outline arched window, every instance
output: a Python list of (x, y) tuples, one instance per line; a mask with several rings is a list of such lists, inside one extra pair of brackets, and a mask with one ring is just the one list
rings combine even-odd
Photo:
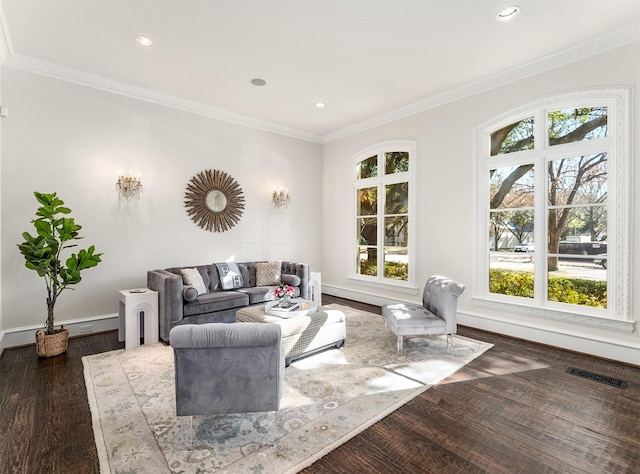
[(352, 218), (352, 277), (360, 280), (404, 286), (415, 286), (415, 201), (416, 149), (415, 142), (403, 141), (381, 143), (360, 152), (352, 158), (352, 201), (353, 205)]
[(629, 90), (621, 88), (578, 92), (546, 98), (513, 110), (477, 128), (478, 235), (476, 285), (476, 298), (487, 305), (548, 317), (632, 331), (630, 308), (630, 179)]

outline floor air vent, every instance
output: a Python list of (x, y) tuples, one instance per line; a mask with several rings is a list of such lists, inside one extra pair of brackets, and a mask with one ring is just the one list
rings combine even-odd
[(566, 370), (566, 374), (567, 373), (585, 378), (602, 383), (619, 388), (624, 389), (628, 386), (628, 383), (625, 381), (611, 377), (601, 375), (585, 370), (570, 367)]

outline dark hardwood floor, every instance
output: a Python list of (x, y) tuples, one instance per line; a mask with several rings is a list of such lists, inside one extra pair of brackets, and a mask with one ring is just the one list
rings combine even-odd
[[(640, 368), (556, 349), (460, 326), (459, 334), (493, 343), (495, 347), (457, 372), (324, 457), (302, 472), (306, 474), (333, 473), (640, 473)], [(98, 473), (99, 469), (83, 374), (81, 356), (121, 348), (116, 331), (71, 339), (67, 353), (50, 359), (38, 359), (33, 346), (5, 350), (0, 361), (0, 466), (3, 473)], [(628, 381), (628, 388), (621, 389), (565, 373), (569, 366)], [(335, 302), (379, 313), (376, 307), (323, 295), (323, 304)]]
[(68, 352), (52, 358), (37, 358), (35, 345), (5, 350), (0, 361), (0, 465), (2, 473), (43, 473), (100, 473), (99, 468), (81, 358), (86, 355), (122, 348), (124, 344), (118, 342), (117, 331), (100, 334), (70, 338)]

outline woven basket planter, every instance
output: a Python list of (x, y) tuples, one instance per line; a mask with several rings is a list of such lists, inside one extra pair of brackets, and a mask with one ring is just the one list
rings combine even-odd
[(44, 330), (40, 330), (36, 331), (36, 343), (37, 355), (40, 357), (51, 357), (66, 352), (68, 347), (69, 333), (68, 329), (66, 325), (62, 325), (60, 329), (55, 329), (53, 335), (47, 335)]

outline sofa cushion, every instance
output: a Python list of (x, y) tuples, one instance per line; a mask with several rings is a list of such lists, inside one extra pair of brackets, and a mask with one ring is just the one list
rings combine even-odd
[(222, 291), (220, 277), (217, 266), (215, 264), (211, 264), (203, 267), (203, 269), (206, 273), (207, 277), (205, 280), (205, 284), (207, 287), (209, 292)]
[(192, 302), (187, 302), (184, 306), (184, 316), (196, 315), (215, 312), (228, 309), (246, 306), (249, 304), (249, 295), (234, 291), (220, 291), (218, 292), (212, 292), (201, 295)]
[(277, 261), (271, 261), (269, 262), (260, 262), (256, 263), (256, 286), (270, 286), (279, 285), (281, 282), (281, 262)]
[(249, 304), (252, 305), (260, 303), (264, 303), (273, 300), (273, 287), (259, 286), (261, 287), (243, 288), (236, 291), (247, 294), (249, 298)]
[(205, 285), (202, 277), (200, 273), (197, 268), (184, 268), (180, 270), (180, 271), (185, 285), (192, 286), (196, 289), (199, 295), (207, 293), (207, 289)]
[(198, 292), (196, 288), (192, 286), (184, 285), (183, 288), (183, 297), (185, 301), (193, 301), (197, 298), (198, 294)]
[(221, 286), (223, 290), (237, 289), (243, 287), (243, 278), (238, 265), (234, 262), (215, 263), (218, 270), (219, 277)]

